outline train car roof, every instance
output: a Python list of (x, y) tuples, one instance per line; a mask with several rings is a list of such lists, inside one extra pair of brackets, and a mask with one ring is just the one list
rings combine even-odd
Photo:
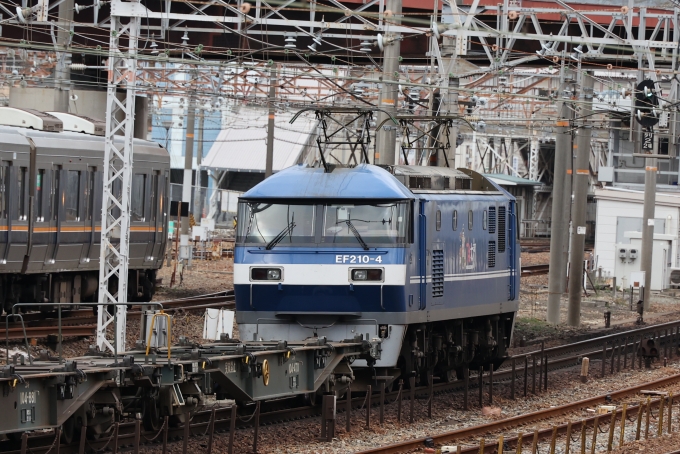
[[(105, 137), (69, 131), (57, 132), (40, 131), (32, 129), (0, 125), (0, 144), (15, 144), (21, 146), (28, 146), (25, 137), (30, 137), (34, 142), (40, 154), (54, 150), (61, 149), (63, 155), (77, 154), (79, 150), (87, 151), (104, 150)], [(169, 161), (169, 152), (157, 143), (141, 139), (134, 139), (135, 156), (150, 155), (157, 157), (164, 158)], [(123, 141), (123, 137), (117, 137), (116, 143)], [(1, 151), (15, 151), (10, 149)]]
[(312, 168), (301, 165), (290, 167), (279, 172), (266, 179), (244, 194), (240, 198), (245, 200), (278, 199), (298, 199), (323, 198), (328, 199), (399, 200), (414, 199), (414, 195), (397, 179), (386, 170), (380, 167), (368, 164), (361, 164), (353, 168), (341, 167), (332, 168), (330, 172), (324, 172), (324, 168)]

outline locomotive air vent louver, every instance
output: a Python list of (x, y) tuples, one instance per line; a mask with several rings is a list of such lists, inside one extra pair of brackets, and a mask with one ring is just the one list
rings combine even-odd
[(506, 248), (506, 207), (500, 206), (498, 209), (498, 253), (504, 253)]
[(488, 255), (487, 259), (488, 263), (488, 267), (491, 268), (495, 267), (496, 251), (496, 242), (494, 241), (489, 241), (488, 248)]
[(488, 230), (490, 234), (494, 234), (496, 231), (496, 208), (494, 207), (489, 207), (488, 212)]
[(432, 297), (442, 297), (444, 292), (444, 257), (443, 250), (432, 250)]

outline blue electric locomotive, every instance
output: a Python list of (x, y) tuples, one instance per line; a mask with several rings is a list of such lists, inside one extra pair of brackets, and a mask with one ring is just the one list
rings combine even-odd
[(507, 353), (519, 300), (519, 267), (514, 198), (494, 183), (470, 170), (433, 167), (397, 166), (386, 168), (364, 164), (352, 168), (336, 167), (329, 170), (297, 166), (283, 170), (254, 187), (240, 198), (234, 268), (237, 322), (242, 340), (299, 340), (319, 335), (335, 341), (358, 336), (382, 339), (382, 358), (374, 365), (357, 360), (352, 368), (370, 367), (372, 377), (416, 376), (419, 381), (429, 372), (452, 380), (465, 367), (498, 367)]

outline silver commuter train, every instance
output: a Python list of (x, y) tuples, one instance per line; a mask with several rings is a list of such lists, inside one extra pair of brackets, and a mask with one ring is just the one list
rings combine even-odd
[[(7, 312), (18, 302), (43, 303), (47, 309), (50, 303), (76, 303), (97, 300), (100, 248), (104, 145), (103, 124), (83, 117), (76, 123), (94, 125), (94, 134), (62, 130), (64, 122), (52, 115), (27, 109), (0, 108), (0, 141), (0, 303)], [(170, 158), (168, 152), (157, 143), (135, 138), (131, 202), (129, 284), (129, 301), (149, 301), (155, 292), (156, 271), (162, 266), (167, 240), (167, 217)], [(70, 128), (79, 117), (53, 113), (67, 119)], [(6, 126), (12, 124), (26, 124), (33, 127)]]

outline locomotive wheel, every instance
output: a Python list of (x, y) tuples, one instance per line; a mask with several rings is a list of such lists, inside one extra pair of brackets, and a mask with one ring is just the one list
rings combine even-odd
[(458, 377), (458, 375), (456, 370), (447, 370), (445, 373), (445, 379), (447, 383), (451, 383), (457, 381)]
[(145, 430), (150, 431), (158, 431), (161, 426), (160, 410), (158, 400), (152, 397), (146, 397), (143, 401), (143, 412), (142, 419)]

